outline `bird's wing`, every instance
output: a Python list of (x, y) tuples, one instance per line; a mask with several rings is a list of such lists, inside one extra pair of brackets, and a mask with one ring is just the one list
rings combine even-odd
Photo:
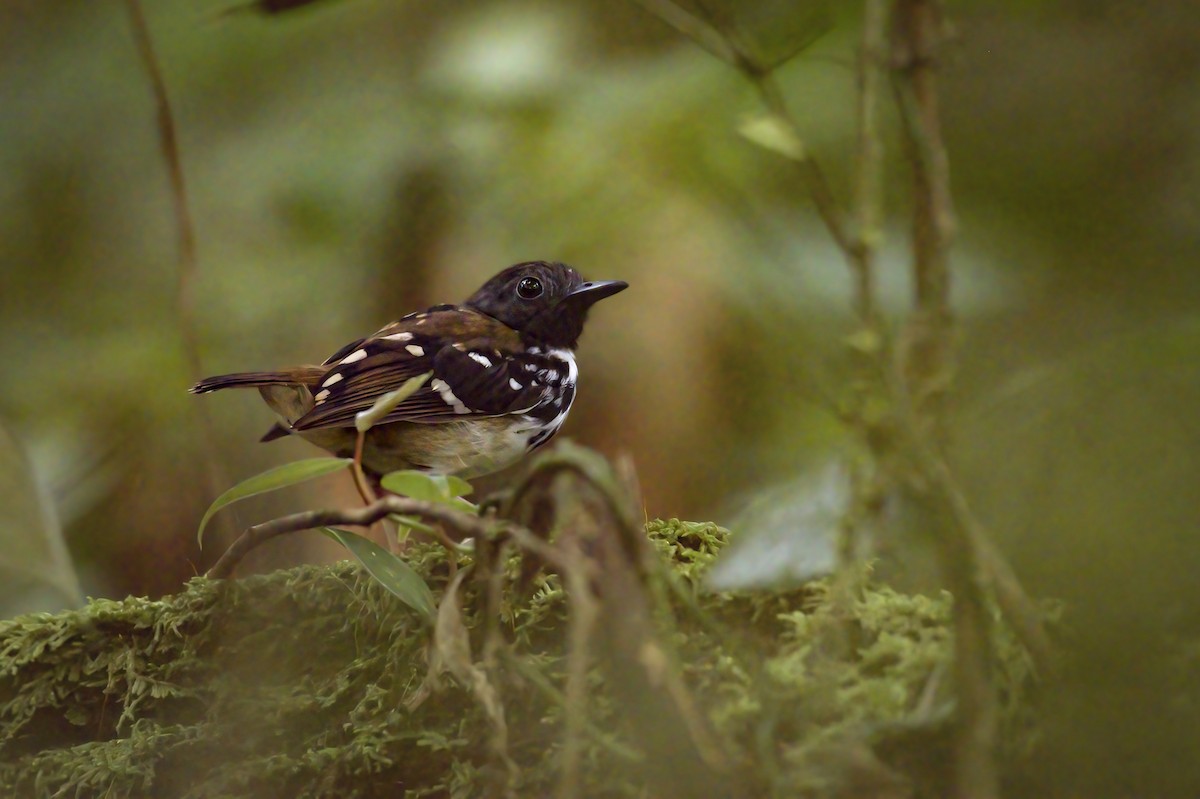
[(313, 409), (294, 422), (293, 429), (302, 430), (353, 426), (358, 413), (370, 409), (381, 396), (402, 386), (408, 379), (432, 371), (431, 377), (418, 391), (399, 404), (379, 424), (400, 421), (434, 423), (459, 418), (502, 415), (534, 407), (544, 398), (548, 380), (537, 380), (537, 354), (526, 354), (518, 334), (490, 317), (468, 309), (440, 306), (422, 314), (411, 315), (391, 324), (353, 346), (344, 348), (320, 380), (310, 386), (315, 402)]

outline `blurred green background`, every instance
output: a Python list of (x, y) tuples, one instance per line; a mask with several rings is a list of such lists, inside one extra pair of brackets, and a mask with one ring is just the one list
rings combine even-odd
[[(789, 170), (736, 132), (760, 106), (743, 79), (632, 3), (338, 0), (283, 15), (229, 14), (226, 0), (158, 0), (145, 6), (174, 106), (200, 249), (192, 299), (205, 372), (216, 373), (315, 361), (409, 310), (462, 298), (501, 267), (523, 259), (564, 259), (591, 277), (628, 279), (632, 289), (596, 311), (581, 346), (581, 392), (565, 434), (610, 454), (631, 453), (639, 469), (648, 515), (718, 520), (743, 533), (811, 534), (807, 479), (848, 446), (826, 398), (844, 390), (843, 338), (851, 329), (848, 273)], [(1200, 6), (1191, 0), (1022, 2), (950, 4), (955, 30), (943, 69), (943, 110), (961, 226), (953, 260), (961, 346), (953, 454), (977, 509), (1034, 593), (1065, 601), (1072, 690), (1054, 693), (1045, 767), (1032, 784), (1055, 795), (1200, 795), (1200, 455)], [(302, 442), (255, 443), (273, 419), (252, 392), (191, 398), (180, 332), (176, 232), (150, 95), (121, 2), (6, 0), (0, 12), (0, 419), (27, 457), (6, 444), (0, 536), (5, 612), (61, 606), (82, 590), (89, 595), (164, 594), (210, 563), (235, 528), (291, 510), (354, 498), (348, 481), (332, 480), (239, 506), (202, 554), (195, 545), (195, 522), (221, 486), (287, 460), (318, 454)], [(793, 112), (845, 198), (853, 148), (855, 10), (766, 0), (733, 4), (752, 40), (779, 53), (822, 34), (778, 72)], [(906, 172), (888, 119), (890, 229), (882, 263), (884, 305), (895, 316), (906, 310)], [(255, 555), (260, 569), (331, 554), (299, 538)], [(205, 403), (216, 434), (204, 434), (196, 404)], [(220, 463), (215, 482), (206, 465), (206, 444)]]

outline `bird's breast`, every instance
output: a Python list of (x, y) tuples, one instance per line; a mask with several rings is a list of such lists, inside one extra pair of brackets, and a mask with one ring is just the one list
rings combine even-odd
[(377, 473), (414, 468), (442, 474), (453, 474), (469, 478), (497, 471), (511, 465), (532, 449), (547, 442), (561, 425), (562, 420), (556, 417), (550, 424), (528, 414), (448, 421), (433, 424), (395, 423), (374, 428), (368, 435), (364, 452), (364, 462), (368, 469)]

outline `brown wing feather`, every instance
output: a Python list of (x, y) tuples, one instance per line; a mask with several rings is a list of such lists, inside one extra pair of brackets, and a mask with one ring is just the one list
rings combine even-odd
[[(438, 354), (444, 350), (454, 351), (454, 344), (466, 350), (482, 346), (505, 348), (509, 353), (522, 351), (523, 347), (518, 334), (490, 317), (466, 308), (440, 307), (423, 314), (413, 315), (392, 323), (352, 347), (343, 348), (340, 358), (311, 387), (317, 402), (313, 409), (296, 421), (292, 427), (298, 430), (353, 426), (356, 415), (372, 407), (379, 397), (398, 388), (410, 378), (433, 370), (438, 377)], [(453, 408), (433, 386), (432, 380), (383, 419), (384, 423), (398, 421), (433, 422), (473, 415), (496, 415), (471, 409), (470, 414), (456, 414)]]

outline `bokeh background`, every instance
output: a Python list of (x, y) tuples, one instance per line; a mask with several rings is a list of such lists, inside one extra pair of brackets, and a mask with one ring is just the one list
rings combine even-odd
[[(848, 274), (789, 169), (736, 132), (760, 108), (751, 88), (733, 71), (630, 2), (332, 0), (280, 16), (227, 12), (236, 0), (156, 0), (144, 4), (175, 110), (200, 252), (190, 299), (207, 374), (315, 361), (409, 310), (464, 297), (492, 273), (519, 259), (564, 259), (591, 277), (628, 279), (632, 289), (597, 308), (581, 346), (582, 389), (564, 434), (638, 464), (648, 515), (718, 520), (744, 535), (810, 533), (813, 481), (848, 444), (828, 399), (844, 391), (843, 337), (851, 330)], [(1032, 784), (1047, 795), (1200, 795), (1200, 257), (1200, 6), (1190, 0), (950, 3), (954, 32), (943, 67), (944, 117), (961, 226), (953, 260), (962, 357), (954, 410), (954, 458), (976, 507), (1034, 594), (1063, 600), (1074, 690), (1054, 692), (1045, 766)], [(184, 389), (197, 378), (183, 357), (176, 231), (151, 94), (121, 2), (4, 0), (0, 17), (0, 419), (7, 430), (0, 490), (0, 594), (6, 614), (73, 603), (78, 595), (165, 594), (208, 565), (236, 528), (283, 512), (354, 498), (350, 486), (333, 479), (239, 505), (200, 552), (194, 526), (220, 486), (314, 451), (301, 442), (255, 443), (273, 420), (252, 392), (190, 397)], [(816, 39), (778, 72), (805, 136), (845, 198), (853, 148), (855, 10), (842, 6), (752, 0), (731, 4), (758, 45), (782, 53)], [(888, 165), (889, 235), (883, 255), (883, 305), (896, 316), (905, 311), (905, 167), (893, 145)], [(298, 537), (255, 556), (259, 569), (337, 555)], [(213, 422), (209, 435), (196, 411), (202, 402)]]

